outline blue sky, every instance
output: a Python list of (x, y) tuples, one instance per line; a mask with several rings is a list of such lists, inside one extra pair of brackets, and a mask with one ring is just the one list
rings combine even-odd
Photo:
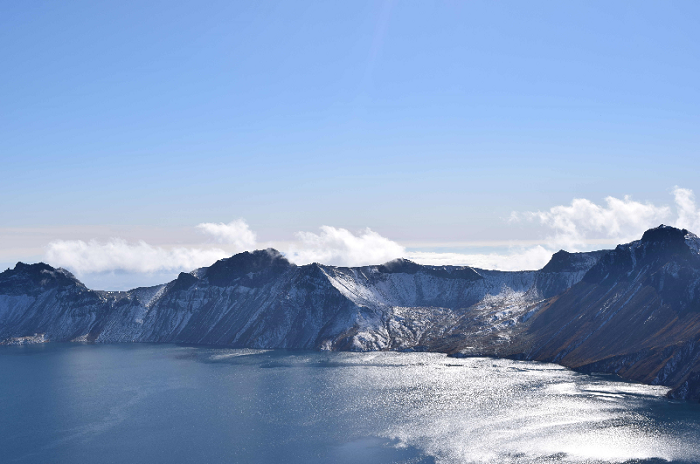
[[(667, 222), (676, 221), (674, 187), (698, 192), (700, 128), (700, 5), (696, 2), (155, 2), (4, 2), (0, 8), (0, 157), (0, 265), (45, 259), (49, 242), (60, 240), (145, 242), (154, 247), (211, 247), (214, 242), (197, 232), (197, 224), (227, 224), (241, 217), (256, 235), (255, 246), (299, 241), (298, 231), (319, 234), (323, 225), (359, 234), (366, 228), (411, 250), (461, 252), (492, 245), (499, 254), (508, 243), (548, 240), (560, 233), (540, 219), (509, 221), (513, 213), (546, 211), (582, 198), (604, 207), (608, 196), (672, 209)], [(625, 238), (604, 228), (587, 243)], [(120, 286), (107, 275), (99, 284)]]

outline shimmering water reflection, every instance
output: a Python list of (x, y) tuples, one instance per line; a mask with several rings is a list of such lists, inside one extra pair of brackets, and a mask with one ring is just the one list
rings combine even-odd
[(667, 462), (700, 462), (700, 407), (664, 399), (665, 388), (618, 382), (613, 377), (580, 375), (555, 365), (483, 358), (453, 359), (430, 353), (324, 353), (218, 349), (164, 345), (49, 345), (0, 348), (0, 451), (2, 462), (185, 463), (340, 463)]

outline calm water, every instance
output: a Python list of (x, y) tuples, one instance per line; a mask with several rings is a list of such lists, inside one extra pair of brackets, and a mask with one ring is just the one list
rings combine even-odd
[(457, 360), (433, 353), (321, 353), (217, 349), (163, 345), (106, 345), (50, 344), (24, 347), (0, 347), (0, 463), (332, 463), (595, 462), (700, 462), (700, 407), (663, 399), (665, 389), (617, 382), (612, 378), (580, 375), (554, 365), (479, 358)]

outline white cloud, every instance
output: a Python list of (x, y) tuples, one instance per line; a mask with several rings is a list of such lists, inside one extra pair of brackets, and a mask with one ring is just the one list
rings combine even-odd
[(297, 232), (298, 241), (283, 250), (289, 260), (298, 264), (304, 264), (315, 262), (326, 264), (344, 266), (357, 266), (382, 263), (405, 256), (406, 252), (405, 248), (399, 244), (382, 236), (368, 228), (355, 235), (346, 229), (327, 226), (322, 226), (319, 234), (308, 232)]
[(491, 253), (473, 254), (451, 253), (421, 252), (422, 251), (408, 252), (407, 258), (420, 264), (431, 265), (461, 265), (487, 269), (510, 270), (534, 270), (541, 269), (551, 259), (553, 251), (540, 246), (532, 247), (515, 250), (508, 254)]
[(203, 223), (195, 227), (218, 242), (226, 245), (227, 250), (211, 247), (174, 247), (168, 248), (151, 245), (143, 241), (129, 242), (120, 238), (113, 238), (106, 241), (60, 240), (53, 241), (47, 246), (45, 255), (46, 261), (53, 265), (67, 268), (79, 275), (119, 271), (131, 273), (152, 273), (189, 271), (199, 267), (211, 265), (217, 260), (238, 252), (254, 249), (256, 245), (256, 236), (243, 219), (237, 219), (227, 224), (221, 223)]
[(692, 190), (675, 187), (673, 191), (678, 212), (678, 217), (674, 224), (677, 227), (687, 229), (697, 234), (700, 233), (700, 210), (697, 209), (695, 202), (695, 197)]
[[(611, 244), (627, 242), (640, 238), (644, 231), (663, 222), (700, 233), (700, 214), (692, 190), (676, 187), (673, 191), (675, 202), (675, 215), (670, 207), (638, 202), (627, 196), (621, 199), (609, 196), (601, 206), (587, 199), (574, 199), (570, 205), (555, 206), (546, 211), (513, 213), (510, 219), (537, 221), (551, 232), (547, 245), (514, 248), (505, 253), (450, 253), (423, 251), (407, 251), (405, 247), (367, 228), (356, 233), (340, 228), (321, 226), (319, 233), (298, 232), (294, 243), (279, 246), (290, 261), (300, 264), (315, 262), (332, 265), (355, 266), (383, 263), (401, 257), (423, 264), (440, 265), (467, 265), (486, 269), (517, 270), (542, 268), (557, 249), (564, 248), (573, 251), (589, 249), (592, 242), (607, 241)], [(151, 245), (143, 241), (133, 242), (115, 238), (106, 241), (56, 240), (47, 245), (45, 257), (50, 264), (67, 268), (79, 275), (96, 274), (117, 271), (140, 274), (187, 271), (210, 264), (235, 252), (254, 249), (257, 243), (256, 235), (242, 218), (228, 223), (201, 223), (195, 228), (221, 243), (221, 247), (163, 247)]]
[[(343, 228), (323, 226), (318, 234), (309, 232), (297, 232), (297, 241), (282, 250), (290, 261), (300, 264), (315, 262), (343, 266), (357, 266), (383, 263), (398, 258), (405, 257), (421, 264), (440, 265), (466, 265), (488, 269), (516, 270), (541, 268), (550, 258), (552, 253), (541, 246), (519, 249), (509, 254), (471, 254), (407, 251), (403, 246), (369, 229), (365, 229), (355, 234)], [(59, 240), (51, 242), (47, 248), (45, 258), (52, 265), (67, 268), (81, 276), (92, 275), (94, 281), (96, 274), (120, 271), (135, 274), (151, 274), (155, 273), (189, 271), (196, 268), (210, 265), (217, 260), (232, 254), (219, 248), (178, 247), (169, 249), (151, 245), (142, 241), (131, 243), (121, 239), (114, 238), (106, 242), (74, 240)], [(229, 224), (212, 224), (213, 235), (226, 236)], [(248, 231), (246, 226), (238, 229)]]
[(346, 229), (323, 226), (320, 233), (301, 232), (297, 233), (299, 241), (283, 250), (290, 261), (300, 264), (315, 262), (326, 264), (344, 266), (357, 266), (379, 264), (398, 258), (406, 258), (420, 264), (433, 265), (463, 265), (489, 269), (513, 270), (540, 269), (551, 259), (553, 251), (540, 246), (516, 249), (509, 253), (502, 254), (496, 253), (472, 254), (442, 252), (408, 251), (401, 245), (369, 229), (354, 234)]
[(237, 252), (253, 250), (256, 246), (256, 235), (249, 227), (245, 220), (241, 219), (237, 219), (227, 224), (221, 223), (202, 223), (196, 226), (200, 231), (213, 237), (217, 242), (221, 243), (234, 245)]
[(587, 199), (574, 199), (570, 205), (554, 206), (547, 211), (512, 213), (510, 221), (531, 220), (537, 221), (552, 231), (548, 245), (517, 249), (510, 253), (463, 254), (459, 253), (438, 253), (417, 251), (407, 253), (406, 257), (421, 264), (442, 265), (466, 265), (487, 269), (511, 270), (540, 269), (548, 262), (554, 251), (562, 248), (572, 251), (590, 249), (591, 242), (609, 241), (610, 244), (624, 243), (639, 239), (645, 231), (664, 223), (687, 229), (693, 232), (700, 232), (700, 211), (696, 205), (693, 190), (675, 187), (673, 191), (675, 204), (675, 220), (671, 207), (639, 202), (627, 196), (621, 199), (610, 196), (605, 199), (605, 204), (599, 205)]
[(150, 245), (142, 241), (135, 243), (130, 243), (121, 239), (115, 238), (106, 242), (74, 240), (59, 240), (51, 242), (48, 246), (46, 252), (46, 260), (52, 265), (69, 269), (79, 275), (104, 272), (121, 271), (137, 273), (150, 273), (168, 271), (189, 271), (202, 266), (208, 266), (218, 260), (231, 254), (217, 248), (187, 248), (183, 247), (167, 249)]
[(642, 203), (632, 200), (628, 195), (622, 199), (607, 197), (604, 205), (598, 205), (587, 199), (574, 199), (570, 205), (555, 206), (544, 212), (540, 211), (536, 212), (512, 213), (511, 220), (537, 220), (542, 224), (554, 231), (554, 235), (550, 237), (553, 247), (563, 247), (571, 249), (576, 249), (585, 245), (587, 240), (594, 239), (609, 239), (612, 243), (628, 242), (639, 238), (645, 230), (658, 225), (669, 220), (672, 211), (666, 206), (657, 206), (650, 203)]

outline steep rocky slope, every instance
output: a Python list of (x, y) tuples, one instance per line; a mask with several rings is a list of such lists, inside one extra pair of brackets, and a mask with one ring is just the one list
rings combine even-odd
[(542, 271), (500, 272), (453, 266), (422, 266), (406, 260), (397, 260), (383, 265), (348, 268), (319, 265), (295, 266), (276, 251), (270, 249), (239, 254), (188, 274), (182, 272), (177, 279), (165, 285), (122, 292), (104, 292), (88, 290), (67, 271), (42, 264), (28, 265), (20, 263), (13, 269), (0, 274), (0, 339), (8, 343), (19, 342), (36, 334), (53, 341), (80, 340), (106, 342), (178, 342), (250, 347), (361, 350), (398, 349), (448, 349), (450, 339), (468, 337), (479, 344), (502, 339), (521, 326), (525, 315), (541, 305), (550, 295), (559, 293), (579, 281), (600, 253), (578, 254), (559, 252)]
[(700, 401), (700, 239), (687, 231), (664, 226), (647, 231), (642, 239), (607, 251), (584, 253), (557, 252), (541, 271), (499, 272), (460, 266), (423, 266), (403, 259), (381, 265), (350, 268), (319, 265), (295, 266), (273, 249), (242, 253), (189, 273), (181, 273), (172, 283), (122, 292), (90, 291), (69, 272), (43, 264), (20, 264), (0, 274), (0, 343), (27, 343), (49, 341), (140, 342), (171, 342), (244, 347), (343, 350), (426, 350), (446, 352), (456, 356), (492, 355), (555, 362), (587, 372), (614, 372), (627, 379), (671, 386), (673, 397)]
[(685, 230), (662, 226), (645, 232), (641, 240), (620, 246), (605, 255), (587, 273), (581, 281), (546, 305), (533, 319), (520, 341), (524, 356), (529, 359), (555, 362), (585, 371), (614, 372), (627, 379), (648, 383), (674, 386), (671, 396), (699, 400), (700, 342), (700, 238)]

